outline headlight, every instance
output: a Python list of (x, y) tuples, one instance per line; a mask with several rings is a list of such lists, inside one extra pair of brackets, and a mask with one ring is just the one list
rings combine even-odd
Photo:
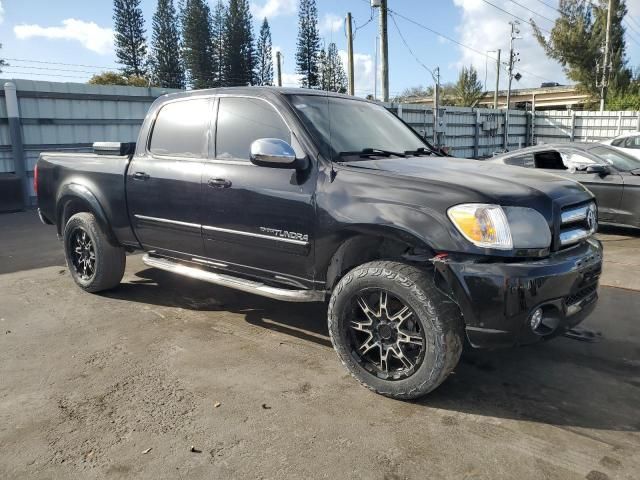
[(509, 226), (505, 213), (501, 207), (497, 205), (485, 204), (461, 204), (448, 209), (447, 214), (460, 233), (468, 240), (479, 247), (488, 248), (509, 250), (513, 248), (513, 243)]

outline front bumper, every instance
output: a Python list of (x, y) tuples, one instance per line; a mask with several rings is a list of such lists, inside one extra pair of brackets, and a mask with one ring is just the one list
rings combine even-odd
[[(500, 262), (481, 263), (476, 260), (447, 260), (435, 263), (436, 268), (444, 277), (455, 296), (463, 313), (468, 340), (475, 348), (494, 348), (533, 343), (562, 333), (578, 324), (592, 312), (597, 301), (598, 280), (602, 270), (602, 244), (593, 237), (573, 248), (558, 252), (545, 259), (514, 263)], [(530, 325), (530, 315), (538, 308), (542, 308), (550, 326), (533, 331)]]

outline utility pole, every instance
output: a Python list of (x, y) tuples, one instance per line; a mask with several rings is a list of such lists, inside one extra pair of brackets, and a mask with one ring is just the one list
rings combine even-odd
[(497, 49), (496, 71), (496, 83), (495, 87), (494, 96), (493, 108), (496, 109), (498, 108), (498, 97), (499, 87), (500, 75), (501, 65), (500, 61), (501, 57), (501, 49)]
[(278, 87), (282, 87), (281, 65), (281, 53), (280, 51), (276, 51), (276, 55), (277, 81), (277, 85)]
[(381, 84), (382, 98), (383, 102), (389, 102), (389, 86), (388, 63), (388, 47), (387, 24), (387, 0), (372, 0), (372, 6), (379, 6), (379, 32), (380, 36), (381, 76)]
[(378, 76), (378, 58), (379, 40), (379, 36), (376, 36), (375, 45), (375, 50), (374, 71), (374, 100), (377, 100), (377, 96)]
[(351, 12), (348, 12), (346, 17), (347, 27), (347, 33), (348, 55), (348, 91), (349, 95), (353, 96), (355, 88), (354, 87), (354, 69), (353, 46), (352, 19)]
[(439, 127), (440, 113), (439, 109), (440, 99), (440, 72), (439, 67), (436, 67), (433, 76), (435, 81), (434, 98), (434, 105), (433, 109), (434, 115), (433, 140), (435, 146), (439, 146)]
[(612, 19), (612, 7), (613, 1), (609, 0), (608, 5), (607, 20), (604, 53), (604, 62), (602, 68), (602, 78), (600, 86), (600, 112), (604, 111), (605, 102), (608, 84), (608, 76), (611, 66), (609, 65), (610, 61), (609, 57), (610, 49), (610, 34)]
[(508, 84), (505, 115), (504, 136), (504, 149), (508, 151), (509, 122), (509, 114), (511, 91), (512, 81), (514, 77), (514, 72), (513, 74), (515, 60), (518, 54), (514, 51), (514, 42), (520, 32), (517, 26), (520, 22), (516, 21), (509, 22), (511, 26), (510, 48), (508, 68)]

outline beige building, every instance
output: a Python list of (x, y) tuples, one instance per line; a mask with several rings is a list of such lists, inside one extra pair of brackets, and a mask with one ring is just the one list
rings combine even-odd
[[(584, 105), (589, 101), (589, 95), (578, 92), (576, 86), (552, 86), (548, 87), (521, 89), (513, 89), (511, 92), (511, 108), (523, 108), (539, 110), (582, 110)], [(484, 95), (475, 106), (485, 108), (492, 108), (494, 101), (494, 92), (490, 91), (485, 93)], [(408, 99), (402, 103), (425, 104), (433, 104), (433, 97), (419, 97), (421, 98)], [(498, 92), (498, 108), (505, 108), (506, 104), (507, 90), (502, 90)]]

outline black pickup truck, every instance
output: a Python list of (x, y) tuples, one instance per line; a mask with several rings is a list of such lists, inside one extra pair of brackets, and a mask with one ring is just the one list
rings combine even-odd
[(595, 308), (603, 247), (593, 235), (598, 225), (593, 194), (574, 181), (521, 168), (440, 156), (415, 132), (381, 105), (352, 97), (311, 90), (245, 87), (196, 91), (162, 96), (149, 110), (136, 144), (96, 143), (93, 154), (43, 153), (37, 164), (36, 186), (41, 220), (57, 227), (73, 279), (85, 291), (96, 292), (118, 286), (125, 268), (125, 252), (143, 250), (146, 265), (227, 287), (290, 302), (328, 302), (328, 330), (339, 358), (356, 379), (373, 391), (396, 398), (416, 398), (436, 388), (456, 366), (464, 344), (481, 349), (532, 343), (561, 334), (583, 320)]

